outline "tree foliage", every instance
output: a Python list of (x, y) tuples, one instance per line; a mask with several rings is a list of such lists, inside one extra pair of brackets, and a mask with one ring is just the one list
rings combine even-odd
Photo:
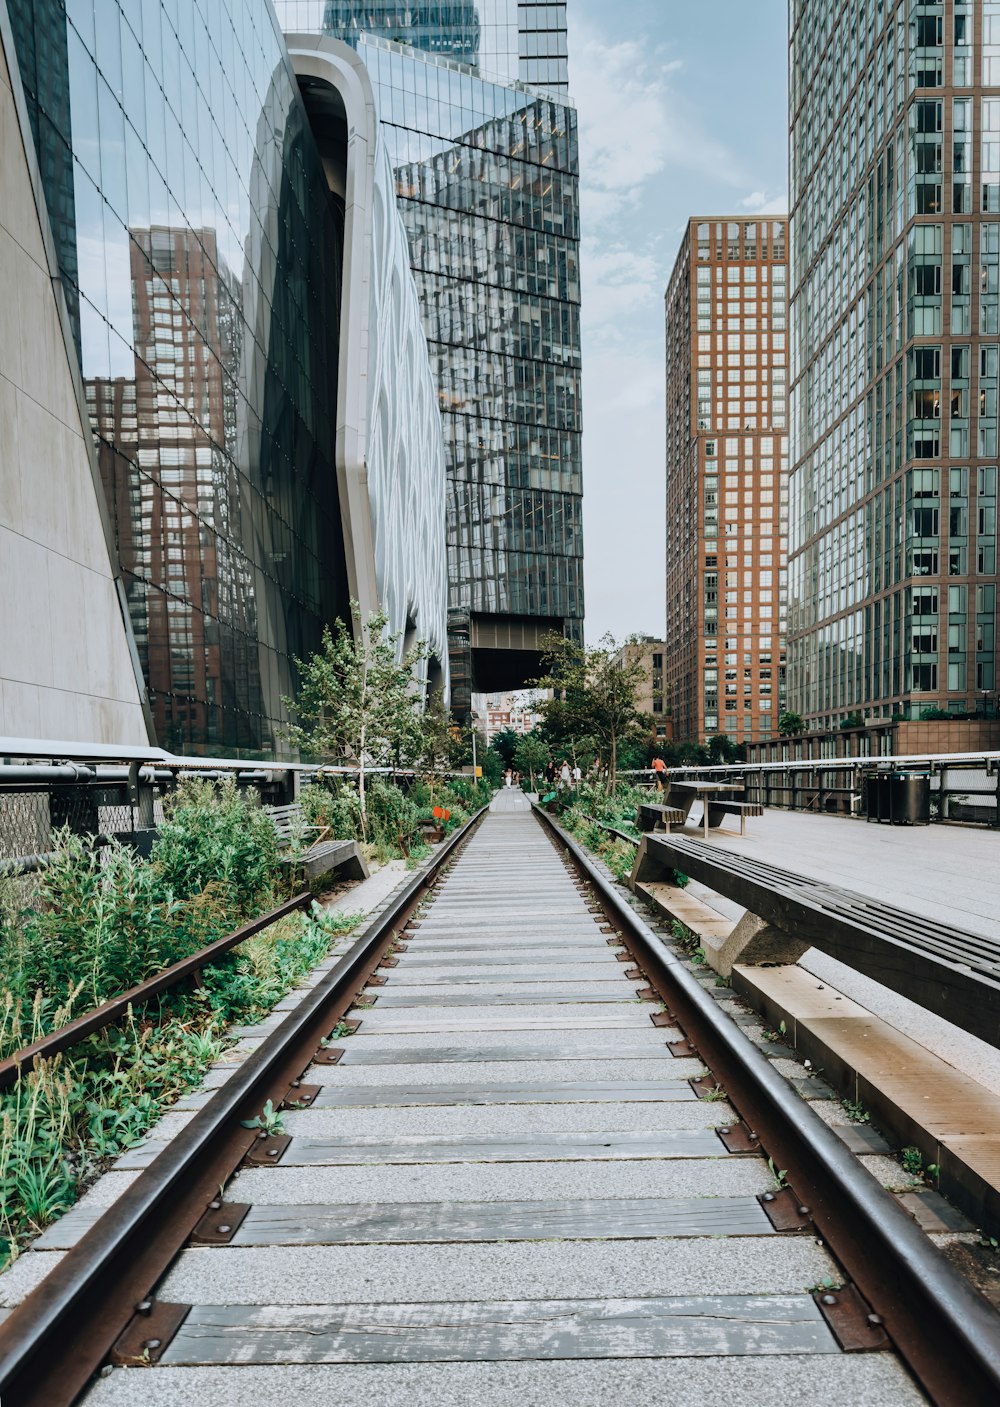
[(374, 613), (362, 624), (357, 603), (351, 602), (351, 611), (358, 628), (356, 633), (341, 619), (333, 632), (325, 628), (320, 650), (307, 661), (295, 661), (302, 677), (298, 698), (282, 700), (297, 720), (284, 731), (289, 742), (307, 756), (324, 762), (353, 764), (359, 770), (359, 800), (364, 825), (367, 819), (366, 771), (373, 767), (397, 767), (419, 762), (426, 747), (419, 697), (414, 688), (414, 667), (428, 653), (422, 642), (397, 659), (398, 636), (388, 632), (388, 619), (383, 613)]
[(796, 712), (786, 711), (779, 716), (778, 723), (778, 729), (779, 735), (784, 737), (795, 736), (802, 733), (804, 725), (803, 717)]
[(514, 764), (520, 773), (529, 777), (530, 787), (533, 792), (537, 789), (535, 785), (535, 776), (542, 772), (550, 755), (550, 748), (536, 731), (524, 735), (519, 738), (514, 757)]
[(553, 690), (553, 697), (538, 705), (549, 737), (564, 754), (576, 755), (576, 746), (589, 743), (608, 770), (609, 787), (614, 792), (622, 749), (648, 741), (652, 720), (638, 708), (637, 695), (641, 683), (648, 677), (641, 659), (615, 661), (620, 647), (611, 635), (605, 635), (596, 647), (587, 648), (552, 632), (541, 641), (544, 676), (535, 682), (535, 687)]
[(504, 769), (513, 766), (520, 735), (516, 730), (508, 726), (494, 734), (489, 746), (498, 753), (503, 761)]

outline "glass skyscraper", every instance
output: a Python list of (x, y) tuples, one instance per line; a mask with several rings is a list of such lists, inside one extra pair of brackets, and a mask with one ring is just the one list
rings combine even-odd
[[(296, 693), (295, 661), (318, 649), (324, 627), (349, 616), (352, 595), (368, 610), (384, 609), (400, 639), (427, 641), (431, 683), (447, 689), (447, 598), (444, 443), (406, 238), (385, 159), (371, 202), (378, 210), (378, 248), (357, 233), (358, 194), (371, 172), (343, 147), (344, 168), (332, 185), (270, 0), (0, 0), (6, 7), (54, 250), (46, 256), (65, 298), (67, 349), (79, 363), (78, 412), (90, 421), (96, 452), (83, 448), (107, 501), (109, 563), (145, 686), (149, 722), (158, 744), (183, 752), (267, 754), (280, 749), (285, 698)], [(356, 181), (354, 204), (346, 209), (343, 178)]]
[(996, 711), (996, 536), (1000, 320), (1000, 2), (962, 0), (794, 1), (791, 10), (791, 436), (789, 602), (789, 704), (813, 728), (829, 729), (860, 713), (869, 718), (916, 717), (929, 706), (961, 715)]
[(576, 113), (566, 98), (565, 5), (537, 5), (508, 0), (447, 4), (353, 3), (349, 0), (279, 0), (278, 13), (287, 34), (327, 32), (355, 46), (371, 77), (411, 254), (444, 422), (448, 475), (449, 632), (453, 701), (459, 715), (469, 712), (472, 691), (515, 687), (536, 672), (538, 636), (547, 628), (579, 635), (583, 619), (578, 155)]

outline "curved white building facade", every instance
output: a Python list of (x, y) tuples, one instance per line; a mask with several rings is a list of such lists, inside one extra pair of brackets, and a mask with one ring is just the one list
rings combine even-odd
[(366, 68), (354, 50), (340, 41), (315, 35), (288, 34), (286, 40), (332, 190), (344, 202), (344, 259), (337, 439), (337, 460), (350, 589), (365, 616), (381, 607), (402, 647), (424, 640), (431, 654), (431, 685), (448, 691), (447, 564), (445, 525), (446, 470), (442, 426), (405, 229), (395, 201), (393, 174), (381, 135), (374, 93)]

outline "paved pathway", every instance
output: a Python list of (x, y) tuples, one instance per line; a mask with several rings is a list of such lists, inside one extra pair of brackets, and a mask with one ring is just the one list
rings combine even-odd
[[(710, 832), (711, 843), (870, 895), (895, 906), (1000, 939), (1000, 832), (963, 826), (936, 825), (917, 827), (888, 826), (849, 818), (773, 810), (748, 823), (745, 838), (727, 828)], [(800, 964), (996, 1093), (1000, 1093), (1000, 1052), (822, 953), (811, 949)], [(690, 891), (730, 918), (737, 918), (744, 910), (699, 885)], [(702, 834), (694, 824), (685, 833)]]
[(656, 1029), (580, 889), (517, 793), (501, 792), (489, 817), (430, 901), (374, 1006), (355, 1010), (362, 1023), (337, 1066), (314, 1067), (306, 1079), (323, 1087), (313, 1107), (285, 1115), (291, 1142), (279, 1165), (241, 1173), (226, 1196), (251, 1207), (231, 1246), (187, 1250), (161, 1288), (159, 1297), (195, 1306), (160, 1366), (150, 1371), (117, 1369), (88, 1395), (90, 1407), (224, 1406), (240, 1401), (291, 1404), (350, 1400), (422, 1407), (683, 1402), (688, 1407), (807, 1401), (851, 1407), (909, 1407), (921, 1400), (892, 1356), (841, 1354), (806, 1289), (838, 1270), (811, 1237), (775, 1234), (756, 1199), (772, 1182), (761, 1158), (728, 1154), (714, 1129), (734, 1117), (725, 1103), (698, 1101), (687, 1081), (700, 1067), (670, 1057), (665, 1042), (677, 1033)]

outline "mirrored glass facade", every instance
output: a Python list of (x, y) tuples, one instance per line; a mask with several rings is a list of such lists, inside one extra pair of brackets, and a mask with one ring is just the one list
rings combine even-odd
[(161, 745), (181, 751), (265, 753), (275, 747), (282, 695), (293, 691), (292, 657), (315, 649), (324, 625), (347, 611), (347, 590), (334, 454), (343, 216), (332, 200), (269, 0), (214, 0), (210, 5), (164, 0), (10, 0), (9, 9), (70, 306), (76, 305), (83, 377), (136, 638)]
[[(532, 622), (579, 634), (583, 616), (578, 140), (575, 108), (515, 81), (499, 84), (466, 69), (363, 33), (354, 38), (372, 80), (412, 259), (443, 416), (448, 473), (449, 630), (454, 707), (461, 714), (470, 708), (476, 648), (499, 650), (500, 622), (518, 621), (508, 657), (531, 646)], [(279, 0), (279, 15), (288, 33), (311, 12), (303, 0)], [(524, 676), (496, 680), (482, 687), (511, 687), (523, 682)]]
[(568, 85), (566, 0), (549, 3), (544, 0), (277, 0), (277, 9), (286, 33), (324, 32), (356, 46), (365, 35), (406, 45), (425, 53), (466, 65), (484, 77), (503, 83), (519, 81), (564, 92)]
[(858, 713), (870, 718), (916, 717), (929, 706), (959, 714), (997, 712), (996, 536), (998, 359), (1000, 355), (1000, 96), (1000, 3), (959, 0), (862, 0), (849, 7), (836, 0), (795, 0), (791, 12), (791, 438), (789, 602), (789, 705), (815, 728), (832, 729)]

